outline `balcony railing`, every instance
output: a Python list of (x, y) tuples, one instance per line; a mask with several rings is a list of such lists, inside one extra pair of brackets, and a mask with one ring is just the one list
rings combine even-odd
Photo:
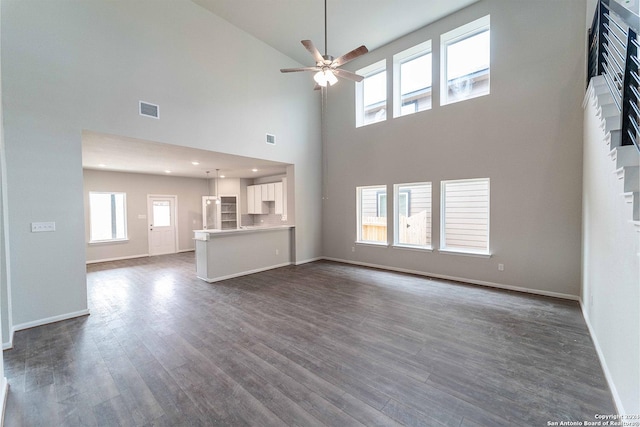
[(640, 28), (640, 17), (613, 0), (600, 0), (595, 12), (588, 39), (589, 47), (587, 77), (589, 82), (592, 77), (599, 75), (603, 76), (611, 92), (614, 102), (621, 114), (621, 145), (635, 145), (640, 152), (640, 84), (638, 52), (639, 44), (637, 35)]

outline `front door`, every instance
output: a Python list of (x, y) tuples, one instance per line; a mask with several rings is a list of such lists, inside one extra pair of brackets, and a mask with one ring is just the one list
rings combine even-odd
[(150, 196), (148, 198), (149, 239), (149, 256), (173, 253), (177, 253), (176, 214), (177, 196)]

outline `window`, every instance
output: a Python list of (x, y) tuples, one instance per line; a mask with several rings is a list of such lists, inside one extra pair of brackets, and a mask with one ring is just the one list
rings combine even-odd
[(89, 199), (90, 221), (90, 242), (99, 242), (121, 240), (127, 240), (126, 215), (126, 193), (89, 192)]
[(399, 184), (394, 185), (394, 199), (395, 220), (394, 244), (401, 246), (413, 246), (423, 248), (431, 248), (432, 201), (431, 203), (432, 188), (431, 182), (425, 183)]
[(442, 78), (441, 89), (441, 104), (444, 105), (488, 94), (489, 90), (490, 62), (490, 16), (488, 15), (442, 35), (441, 40), (441, 74)]
[(358, 242), (371, 243), (379, 243), (386, 244), (387, 240), (387, 211), (386, 207), (387, 195), (386, 186), (369, 186), (367, 187), (357, 187), (358, 236), (357, 237)]
[(153, 223), (155, 227), (166, 227), (171, 226), (171, 202), (167, 200), (154, 200), (152, 204), (153, 216)]
[(393, 56), (394, 72), (394, 117), (397, 117), (425, 110), (430, 109), (432, 104), (432, 64), (431, 41), (429, 40), (397, 54)]
[(385, 59), (376, 63), (357, 71), (357, 73), (365, 77), (363, 81), (356, 84), (356, 127), (362, 126), (386, 120), (387, 98), (386, 65)]
[(441, 181), (441, 195), (442, 199), (441, 206), (441, 249), (462, 252), (484, 254), (489, 254), (489, 209), (490, 205), (489, 192), (490, 178), (478, 179), (447, 181)]
[(387, 213), (387, 201), (386, 190), (384, 191), (378, 191), (377, 196), (377, 216), (380, 217), (385, 217), (387, 216), (386, 211)]

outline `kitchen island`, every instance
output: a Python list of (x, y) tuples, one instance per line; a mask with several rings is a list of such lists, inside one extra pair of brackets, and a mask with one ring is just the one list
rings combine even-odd
[(294, 227), (289, 225), (284, 226), (262, 227), (246, 227), (229, 230), (194, 230), (194, 236), (196, 251), (196, 271), (197, 277), (210, 283), (280, 267), (290, 265), (293, 259)]

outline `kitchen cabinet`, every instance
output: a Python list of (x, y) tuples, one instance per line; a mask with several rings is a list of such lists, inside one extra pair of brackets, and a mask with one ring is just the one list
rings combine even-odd
[(247, 212), (250, 214), (266, 214), (269, 212), (268, 205), (264, 202), (262, 193), (263, 195), (262, 185), (253, 185), (247, 187)]
[(265, 201), (275, 201), (275, 183), (266, 183), (268, 184), (263, 184), (261, 185), (262, 189), (262, 200)]
[(274, 194), (275, 210), (275, 214), (280, 215), (284, 214), (284, 205), (283, 182), (279, 182), (274, 184)]
[(247, 214), (268, 214), (270, 205), (269, 202), (273, 202), (275, 209), (274, 213), (280, 215), (286, 215), (286, 187), (283, 182), (283, 181), (273, 183), (261, 184), (247, 186)]

